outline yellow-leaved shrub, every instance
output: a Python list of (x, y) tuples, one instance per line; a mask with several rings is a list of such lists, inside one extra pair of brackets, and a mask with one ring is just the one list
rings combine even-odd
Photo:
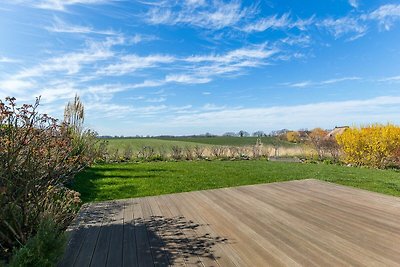
[(344, 153), (345, 158), (345, 162), (358, 166), (362, 166), (362, 165), (381, 168), (385, 167), (392, 162), (393, 158), (400, 147), (400, 127), (391, 124), (385, 125), (375, 124), (359, 128), (354, 127), (346, 130), (341, 134), (337, 135), (336, 139), (341, 148)]

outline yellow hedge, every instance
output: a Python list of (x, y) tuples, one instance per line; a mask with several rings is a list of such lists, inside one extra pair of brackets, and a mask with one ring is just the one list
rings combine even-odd
[(359, 128), (349, 128), (341, 134), (336, 136), (337, 141), (345, 155), (345, 161), (348, 163), (353, 164), (358, 166), (363, 165), (382, 168), (386, 166), (399, 148), (400, 148), (400, 127), (391, 124), (383, 125), (377, 124)]

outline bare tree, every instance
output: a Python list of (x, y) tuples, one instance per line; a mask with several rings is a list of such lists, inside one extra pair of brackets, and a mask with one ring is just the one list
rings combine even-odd
[(261, 137), (265, 136), (265, 133), (262, 131), (257, 131), (252, 134), (254, 137)]
[(238, 132), (238, 136), (243, 137), (248, 137), (249, 135), (249, 133), (247, 131), (241, 130)]
[(237, 134), (233, 132), (227, 132), (222, 135), (228, 137), (233, 137), (237, 136)]

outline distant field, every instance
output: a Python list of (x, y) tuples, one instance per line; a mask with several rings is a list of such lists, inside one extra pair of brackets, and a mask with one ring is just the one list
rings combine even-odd
[(193, 147), (197, 145), (205, 145), (203, 144), (197, 144), (192, 142), (188, 142), (176, 140), (177, 141), (163, 140), (151, 138), (112, 138), (108, 139), (100, 139), (108, 142), (108, 148), (112, 150), (115, 149), (124, 149), (130, 146), (134, 151), (138, 151), (145, 146), (150, 146), (156, 150), (163, 149), (170, 150), (172, 146), (189, 147)]
[(400, 196), (400, 173), (392, 170), (380, 170), (321, 164), (311, 164), (276, 162), (271, 162), (260, 160), (250, 161), (190, 161), (111, 164), (97, 165), (88, 169), (77, 176), (73, 188), (82, 194), (82, 199), (86, 202), (147, 196), (235, 186), (253, 184), (311, 178), (337, 183), (396, 196)]
[[(213, 145), (239, 146), (255, 145), (258, 137), (231, 137), (220, 136), (216, 137), (182, 137), (160, 138), (163, 140), (168, 140), (179, 141), (199, 143)], [(295, 144), (279, 140), (275, 137), (261, 137), (261, 142), (265, 145), (271, 144), (275, 142), (282, 146), (294, 146)]]
[[(176, 138), (117, 138), (101, 139), (108, 141), (108, 146), (112, 149), (118, 148), (119, 149), (123, 149), (129, 146), (134, 150), (138, 150), (145, 146), (150, 146), (156, 149), (162, 148), (169, 149), (173, 146), (188, 147), (192, 147), (197, 145), (210, 146), (216, 145), (225, 146), (248, 146), (255, 145), (258, 137), (188, 137), (178, 137)], [(274, 137), (262, 137), (261, 142), (265, 145), (269, 145), (275, 142), (281, 146), (286, 147), (292, 147), (297, 145), (289, 142), (278, 140)]]

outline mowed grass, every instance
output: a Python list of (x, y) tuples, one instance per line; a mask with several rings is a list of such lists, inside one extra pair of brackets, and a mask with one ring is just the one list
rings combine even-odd
[(131, 163), (98, 165), (88, 169), (77, 176), (73, 188), (81, 193), (83, 202), (140, 197), (164, 194), (244, 185), (313, 178), (391, 195), (400, 196), (400, 173), (392, 170), (380, 170), (321, 164), (311, 164), (259, 161), (198, 161)]

